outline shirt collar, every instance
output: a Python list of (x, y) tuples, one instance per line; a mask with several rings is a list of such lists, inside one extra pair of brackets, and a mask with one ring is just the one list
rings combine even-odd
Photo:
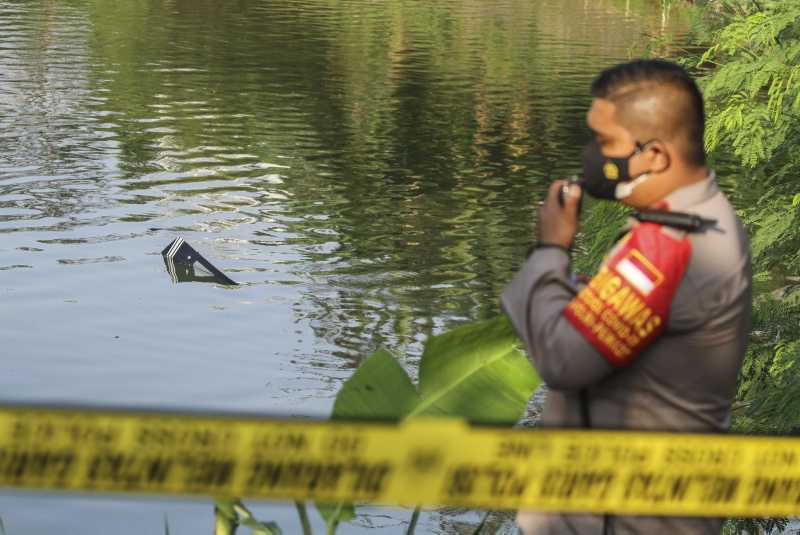
[(667, 195), (664, 200), (665, 200), (670, 211), (682, 211), (690, 207), (701, 203), (709, 199), (720, 191), (716, 180), (716, 176), (714, 170), (710, 170), (708, 175), (702, 180), (680, 188)]

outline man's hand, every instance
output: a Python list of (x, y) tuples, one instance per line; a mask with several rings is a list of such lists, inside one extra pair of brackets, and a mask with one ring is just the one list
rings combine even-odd
[(578, 223), (578, 207), (582, 189), (576, 184), (571, 185), (568, 192), (564, 197), (564, 207), (560, 205), (558, 197), (560, 189), (567, 183), (563, 180), (557, 180), (551, 184), (546, 198), (539, 211), (539, 220), (538, 231), (540, 243), (558, 245), (566, 248), (570, 247), (577, 231)]

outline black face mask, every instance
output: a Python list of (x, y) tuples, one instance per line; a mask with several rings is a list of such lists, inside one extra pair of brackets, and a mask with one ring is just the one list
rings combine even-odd
[(626, 157), (611, 157), (602, 154), (599, 144), (595, 138), (584, 147), (582, 158), (583, 162), (583, 186), (591, 196), (601, 199), (614, 200), (628, 195), (620, 195), (617, 188), (621, 183), (625, 183), (648, 174), (644, 173), (632, 178), (629, 173), (629, 162), (632, 157), (643, 150), (650, 141), (644, 144), (637, 142), (635, 150)]

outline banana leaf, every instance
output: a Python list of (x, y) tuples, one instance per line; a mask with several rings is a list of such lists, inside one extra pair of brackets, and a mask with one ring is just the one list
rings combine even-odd
[[(347, 380), (339, 392), (335, 401), (331, 418), (335, 420), (399, 420), (409, 414), (419, 402), (419, 395), (407, 374), (394, 357), (386, 350), (381, 348), (362, 363), (351, 378)], [(355, 517), (354, 507), (350, 504), (316, 504), (317, 509), (325, 522), (328, 533), (335, 533), (339, 523), (348, 521)]]
[(474, 423), (486, 423), (502, 425), (513, 425), (523, 416), (527, 401), (541, 381), (521, 348), (521, 344), (506, 316), (499, 316), (490, 320), (462, 326), (429, 339), (426, 343), (420, 363), (419, 386), (421, 400), (409, 415), (460, 417)]
[(331, 417), (335, 420), (399, 420), (411, 413), (420, 401), (419, 394), (405, 371), (391, 353), (381, 348), (362, 363), (350, 379), (346, 381), (337, 395)]
[[(522, 417), (528, 400), (541, 381), (521, 348), (521, 344), (506, 316), (499, 316), (492, 319), (462, 326), (427, 339), (420, 362), (419, 389), (415, 388), (407, 374), (391, 353), (382, 348), (363, 362), (350, 379), (345, 382), (338, 394), (333, 407), (332, 419), (400, 420), (406, 417), (425, 416), (458, 417), (472, 422), (511, 425)], [(338, 523), (352, 518), (356, 514), (352, 505), (320, 505), (318, 509), (325, 520), (329, 533), (333, 533)]]

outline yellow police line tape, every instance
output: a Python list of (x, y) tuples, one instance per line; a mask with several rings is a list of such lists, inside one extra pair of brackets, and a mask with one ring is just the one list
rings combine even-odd
[(51, 490), (173, 494), (357, 502), (403, 505), (448, 505), (502, 509), (532, 508), (542, 510), (672, 515), (775, 516), (800, 514), (800, 438), (784, 438), (625, 432), (504, 429), (468, 426), (460, 421), (415, 419), (399, 425), (270, 419), (182, 414), (0, 406), (0, 487)]

